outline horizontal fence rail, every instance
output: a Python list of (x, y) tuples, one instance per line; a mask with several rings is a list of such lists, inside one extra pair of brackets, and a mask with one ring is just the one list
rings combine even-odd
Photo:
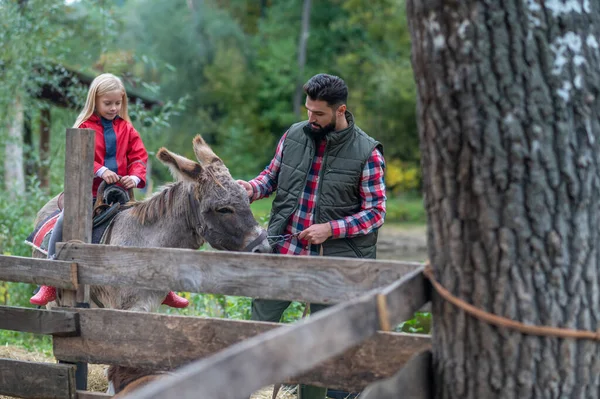
[(75, 378), (75, 366), (71, 365), (42, 363), (38, 363), (8, 359), (0, 359), (0, 394), (24, 398), (47, 399), (67, 398), (72, 399), (76, 399)]
[[(381, 324), (380, 314), (382, 306), (378, 304), (378, 291), (322, 311), (293, 325), (272, 330), (234, 345), (206, 359), (195, 362), (181, 368), (175, 375), (153, 382), (128, 396), (132, 399), (141, 399), (175, 397), (183, 399), (201, 397), (205, 399), (239, 399), (245, 397), (264, 386), (286, 380), (291, 376), (301, 374), (332, 357), (340, 354), (376, 334)], [(387, 303), (390, 298), (406, 296), (402, 291), (417, 297), (410, 302), (397, 309), (388, 309), (387, 316), (389, 324), (396, 324), (404, 320), (429, 301), (429, 289), (424, 277), (421, 268), (405, 277), (385, 294)]]
[(78, 314), (61, 311), (31, 309), (18, 307), (0, 306), (0, 329), (10, 330), (40, 334), (74, 335), (78, 335)]
[(340, 303), (362, 295), (373, 289), (386, 286), (419, 268), (421, 263), (326, 257), (297, 257), (284, 255), (205, 251), (165, 248), (142, 248), (71, 243), (58, 244), (58, 259), (77, 263), (77, 276), (79, 283), (92, 285), (133, 286), (141, 288), (231, 295), (270, 299), (291, 300), (327, 304)]
[[(280, 327), (287, 329), (295, 326), (272, 323), (169, 315), (102, 309), (84, 309), (78, 311), (80, 318), (80, 337), (54, 337), (54, 354), (57, 359), (73, 362), (80, 361), (91, 363), (109, 364), (156, 369), (173, 369), (210, 356), (230, 346)], [(430, 347), (430, 337), (424, 335), (381, 332), (338, 356), (329, 360), (307, 373), (290, 378), (289, 382), (300, 382), (340, 389), (360, 390), (373, 381), (390, 376), (403, 366), (414, 353)], [(333, 329), (327, 332), (334, 337), (344, 333)]]
[(71, 262), (55, 261), (44, 259), (39, 259), (24, 257), (0, 255), (0, 281), (21, 282), (41, 285), (43, 284), (53, 286), (58, 288), (75, 289), (76, 279), (76, 265)]

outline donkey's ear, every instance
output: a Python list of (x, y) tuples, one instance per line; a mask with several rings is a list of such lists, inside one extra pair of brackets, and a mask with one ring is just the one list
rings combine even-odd
[(168, 151), (165, 147), (161, 147), (157, 153), (156, 157), (163, 163), (168, 166), (171, 172), (176, 179), (180, 181), (188, 180), (197, 181), (202, 173), (202, 166), (199, 164), (184, 157)]
[(213, 163), (218, 163), (223, 164), (222, 160), (214, 153), (210, 147), (199, 134), (193, 140), (193, 146), (195, 154), (198, 160), (202, 164), (207, 165)]

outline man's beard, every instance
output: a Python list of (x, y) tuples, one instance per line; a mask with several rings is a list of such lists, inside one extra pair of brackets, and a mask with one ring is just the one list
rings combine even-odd
[(305, 132), (314, 139), (321, 139), (331, 132), (335, 131), (336, 127), (336, 121), (335, 116), (331, 122), (323, 127), (317, 124), (313, 124), (309, 123), (305, 126)]

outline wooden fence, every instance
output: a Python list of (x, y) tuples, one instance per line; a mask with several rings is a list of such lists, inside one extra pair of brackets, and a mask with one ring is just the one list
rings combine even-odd
[[(278, 255), (90, 245), (88, 230), (91, 210), (89, 200), (71, 200), (65, 207), (65, 221), (75, 225), (65, 236), (74, 241), (59, 244), (59, 258), (53, 261), (0, 255), (0, 280), (52, 285), (72, 292), (74, 307), (46, 310), (1, 306), (0, 311), (0, 329), (5, 329), (53, 335), (53, 354), (62, 364), (34, 363), (0, 359), (0, 394), (29, 398), (88, 398), (109, 396), (87, 392), (76, 386), (76, 371), (88, 363), (113, 364), (161, 369), (178, 368), (177, 372), (131, 394), (130, 398), (246, 398), (257, 389), (273, 383), (298, 382), (350, 391), (359, 391), (374, 382), (391, 376), (409, 363), (421, 369), (425, 363), (417, 355), (430, 349), (430, 336), (383, 331), (409, 318), (430, 300), (430, 287), (418, 263), (322, 257), (291, 257)], [(291, 325), (77, 307), (87, 302), (89, 285), (132, 286), (143, 288), (338, 304)], [(91, 149), (87, 130), (67, 129), (67, 147), (76, 155)], [(69, 164), (67, 160), (65, 190), (90, 178), (86, 166)], [(87, 198), (87, 187), (79, 186), (74, 196)], [(81, 156), (82, 162), (91, 162), (89, 157)]]

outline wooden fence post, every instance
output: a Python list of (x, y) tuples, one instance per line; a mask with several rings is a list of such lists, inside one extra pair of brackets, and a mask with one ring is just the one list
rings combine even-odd
[[(63, 241), (77, 240), (87, 243), (91, 243), (92, 217), (92, 199), (93, 167), (95, 143), (95, 131), (91, 129), (76, 129), (72, 128), (66, 130), (64, 208)], [(89, 307), (89, 286), (77, 284), (76, 291), (62, 290), (62, 305), (69, 307)], [(78, 390), (87, 390), (87, 363), (76, 363), (77, 367), (76, 374), (76, 386)], [(77, 280), (77, 269), (75, 263), (72, 270), (73, 276)]]

